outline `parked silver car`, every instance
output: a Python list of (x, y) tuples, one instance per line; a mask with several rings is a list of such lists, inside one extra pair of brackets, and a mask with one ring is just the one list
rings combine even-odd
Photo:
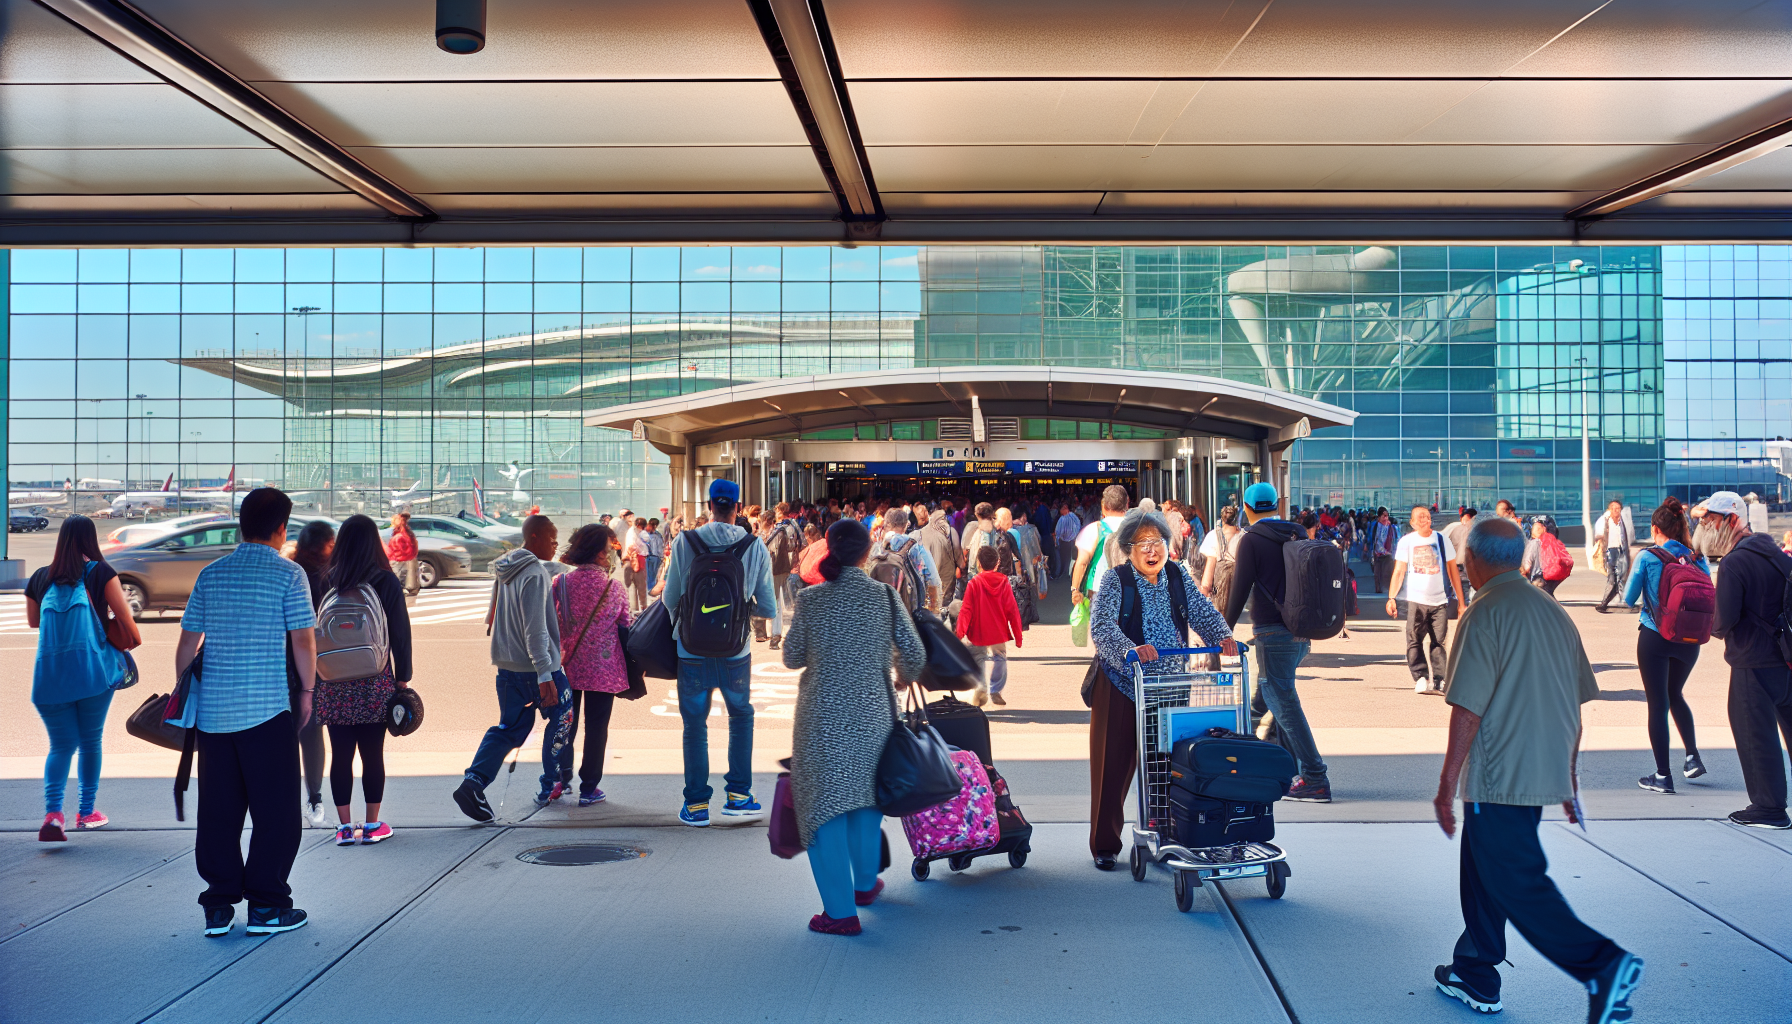
[[(418, 531), (418, 582), (421, 589), (435, 588), (441, 580), (473, 572), (472, 555), (467, 545), (458, 540), (425, 535)], [(296, 538), (303, 525), (312, 521), (322, 521), (330, 524), (333, 530), (341, 528), (341, 521), (325, 516), (296, 514), (289, 518), (288, 538)], [(382, 540), (389, 540), (390, 530), (382, 531)]]
[(239, 542), (238, 522), (233, 521), (198, 524), (163, 536), (154, 537), (109, 553), (106, 560), (118, 574), (123, 593), (134, 617), (140, 617), (145, 611), (183, 608), (194, 587), (199, 572), (207, 565), (234, 550)]

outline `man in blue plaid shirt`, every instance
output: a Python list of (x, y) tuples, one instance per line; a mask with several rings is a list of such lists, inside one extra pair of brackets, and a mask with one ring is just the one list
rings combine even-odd
[[(218, 937), (230, 932), (236, 903), (248, 898), (247, 933), (253, 935), (293, 930), (307, 923), (305, 911), (294, 908), (288, 879), (302, 836), (297, 732), (310, 718), (315, 675), (315, 617), (305, 574), (297, 564), (279, 556), (293, 502), (279, 489), (258, 487), (244, 498), (239, 515), (241, 541), (235, 551), (202, 569), (182, 616), (176, 671), (184, 670), (203, 647), (204, 661), (190, 698), (197, 703), (198, 801), (195, 856), (197, 870), (208, 886), (198, 899), (206, 915), (204, 935)], [(240, 849), (245, 812), (255, 820), (246, 864)], [(298, 689), (289, 692), (287, 643), (290, 638)]]

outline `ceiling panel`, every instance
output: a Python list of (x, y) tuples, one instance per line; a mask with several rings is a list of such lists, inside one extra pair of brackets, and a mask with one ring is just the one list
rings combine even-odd
[(1504, 80), (1487, 83), (1409, 137), (1421, 141), (1493, 143), (1701, 143), (1714, 146), (1792, 116), (1792, 81), (1693, 81), (1597, 80), (1573, 82)]
[(569, 193), (512, 195), (424, 193), (423, 198), (437, 211), (444, 214), (465, 213), (475, 215), (497, 209), (540, 215), (588, 215), (593, 214), (654, 215), (713, 215), (719, 212), (749, 211), (756, 215), (782, 215), (829, 216), (837, 210), (832, 194), (822, 191), (766, 193), (575, 194)]
[(807, 138), (780, 82), (610, 83), (533, 82), (525, 83), (262, 83), (263, 92), (341, 145), (425, 146), (442, 145), (807, 145)]
[(855, 83), (850, 88), (856, 116), (866, 145), (1061, 144), (1125, 144), (1157, 86), (1152, 82), (1009, 82), (941, 82)]
[(160, 83), (160, 79), (31, 0), (0, 0), (0, 82), (145, 82)]
[(253, 195), (207, 194), (115, 195), (88, 196), (70, 195), (0, 195), (0, 207), (10, 216), (38, 217), (99, 216), (103, 215), (157, 217), (186, 215), (223, 216), (311, 216), (384, 218), (384, 211), (351, 193), (284, 193)]
[(175, 88), (164, 84), (93, 85), (89, 84), (0, 84), (0, 147), (148, 147), (157, 148), (242, 146), (267, 149), (266, 142)]
[(1604, 7), (1573, 30), (1509, 70), (1510, 74), (1525, 76), (1624, 77), (1640, 74), (1714, 78), (1786, 76), (1792, 56), (1792, 5), (1758, 0), (1622, 0)]
[(0, 175), (0, 188), (15, 194), (57, 194), (218, 193), (339, 192), (343, 189), (277, 149), (49, 149), (0, 151), (5, 170)]
[(692, 192), (823, 191), (827, 187), (810, 149), (805, 147), (456, 148), (351, 148), (357, 157), (411, 192), (508, 193), (535, 192)]
[(1061, 192), (993, 193), (989, 192), (943, 193), (882, 192), (882, 197), (886, 211), (893, 215), (957, 215), (983, 213), (1010, 216), (1020, 214), (1047, 214), (1092, 215), (1102, 203), (1105, 192)]
[(1702, 151), (1697, 147), (1603, 146), (1407, 146), (1352, 149), (1352, 159), (1319, 183), (1327, 189), (1453, 189), (1476, 190), (1606, 190), (1620, 187), (1656, 169), (1665, 158), (1671, 164)]
[(474, 55), (451, 55), (437, 48), (434, 38), (434, 1), (420, 0), (136, 0), (146, 13), (243, 79), (254, 81), (480, 80), (777, 78), (777, 73), (746, 4), (738, 0), (502, 0), (488, 4), (487, 48)]
[(1241, 190), (1209, 192), (1107, 192), (1098, 210), (1102, 216), (1125, 216), (1191, 214), (1211, 215), (1229, 212), (1416, 211), (1445, 216), (1470, 210), (1553, 214), (1596, 198), (1598, 191), (1565, 192), (1431, 192), (1407, 190), (1363, 191), (1262, 192)]
[(1160, 138), (1163, 143), (1390, 143), (1402, 141), (1482, 86), (1480, 82), (1330, 81), (1216, 81), (1205, 83)]

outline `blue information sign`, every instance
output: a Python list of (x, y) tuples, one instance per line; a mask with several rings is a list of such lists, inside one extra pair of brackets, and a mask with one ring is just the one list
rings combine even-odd
[(1008, 461), (1008, 473), (1023, 476), (1099, 475), (1108, 474), (1129, 474), (1137, 472), (1137, 460), (1035, 460), (1031, 461)]

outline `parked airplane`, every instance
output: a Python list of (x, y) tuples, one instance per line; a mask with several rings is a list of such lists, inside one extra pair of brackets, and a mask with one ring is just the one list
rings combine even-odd
[(73, 481), (67, 479), (60, 490), (8, 490), (8, 507), (21, 507), (59, 505), (68, 501), (73, 491)]
[(111, 509), (114, 514), (122, 514), (128, 511), (140, 509), (167, 509), (179, 507), (181, 494), (174, 489), (174, 473), (170, 472), (167, 477), (162, 488), (156, 491), (127, 491), (115, 497), (111, 503)]
[(439, 489), (425, 489), (421, 478), (404, 491), (391, 491), (387, 500), (390, 507), (396, 510), (408, 505), (424, 505), (437, 502), (450, 501), (458, 497), (460, 492), (448, 490), (452, 470), (445, 467), (443, 480)]
[(507, 464), (507, 468), (499, 473), (512, 485), (513, 489), (510, 499), (517, 502), (526, 502), (530, 500), (528, 492), (524, 491), (521, 487), (522, 478), (531, 473), (537, 471), (533, 468), (520, 470), (516, 462), (512, 461)]

